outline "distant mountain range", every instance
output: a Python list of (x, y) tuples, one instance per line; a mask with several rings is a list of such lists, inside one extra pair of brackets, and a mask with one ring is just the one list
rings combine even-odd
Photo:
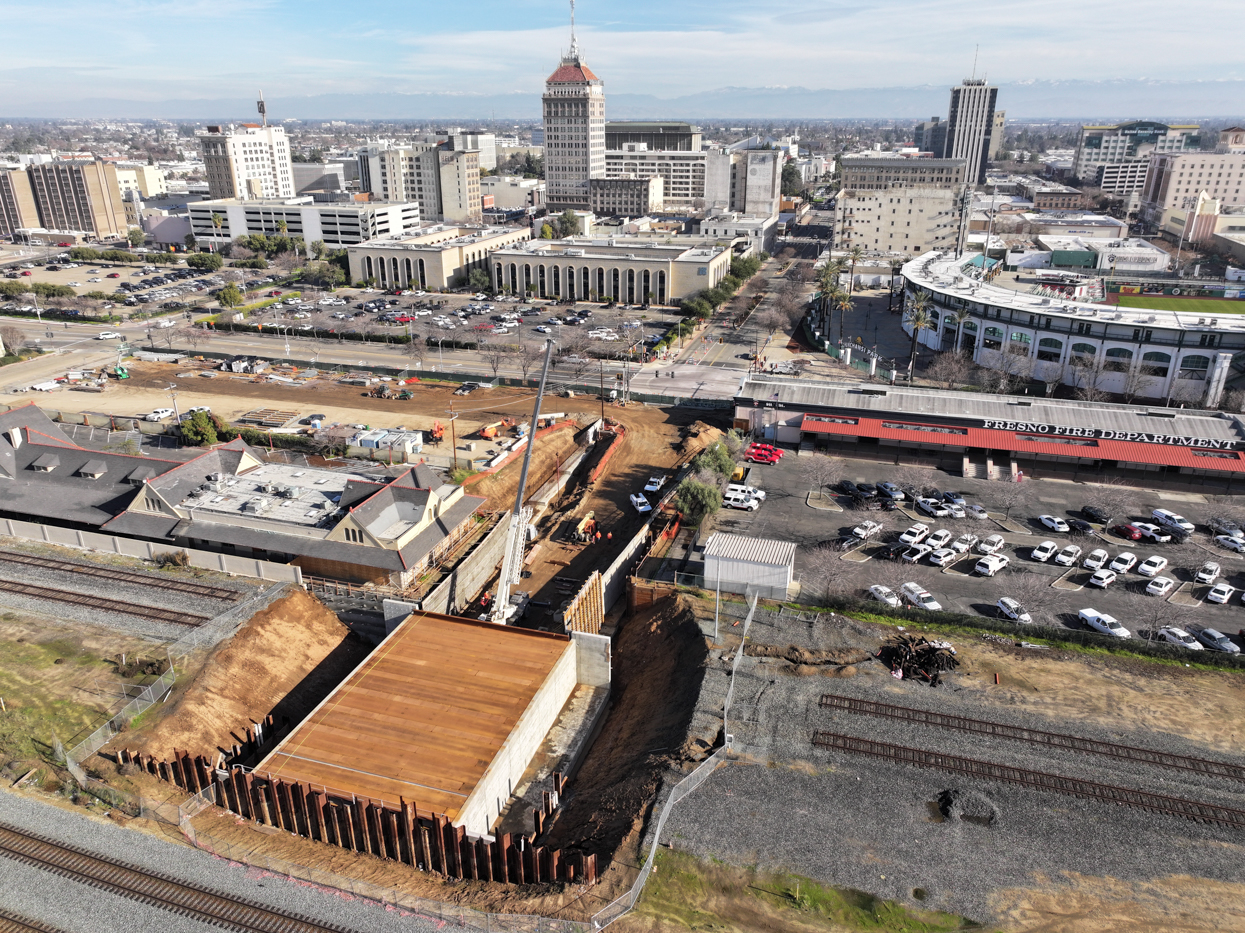
[[(873, 88), (839, 90), (796, 87), (724, 88), (672, 98), (610, 92), (607, 78), (607, 115), (612, 119), (754, 120), (763, 119), (925, 119), (946, 113), (950, 89), (940, 86)], [(1238, 117), (1245, 112), (1245, 80), (1202, 81), (1164, 81), (1135, 79), (1094, 81), (1028, 81), (1000, 85), (998, 106), (1007, 111), (1009, 120), (1209, 119)], [(516, 92), (490, 95), (434, 93), (336, 94), (268, 99), (268, 112), (273, 119), (472, 121), (496, 119), (538, 120), (541, 108), (538, 94)], [(237, 121), (256, 116), (251, 99), (179, 99), (147, 101), (87, 97), (76, 101), (48, 102), (0, 101), (0, 118), (147, 118)]]

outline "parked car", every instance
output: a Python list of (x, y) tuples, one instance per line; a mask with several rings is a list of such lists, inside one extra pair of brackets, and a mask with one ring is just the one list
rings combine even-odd
[(1197, 573), (1195, 579), (1197, 583), (1209, 584), (1213, 584), (1221, 572), (1221, 568), (1219, 564), (1212, 561), (1205, 562)]
[(158, 422), (176, 414), (172, 408), (157, 408), (145, 416), (144, 420), (148, 422)]
[(936, 518), (946, 517), (950, 515), (950, 510), (940, 500), (932, 498), (923, 497), (917, 499), (917, 507), (926, 514)]
[(935, 549), (929, 556), (929, 560), (931, 564), (940, 567), (945, 567), (955, 561), (960, 555), (954, 550), (948, 547)]
[(1154, 509), (1151, 514), (1154, 521), (1168, 528), (1178, 529), (1186, 534), (1192, 534), (1195, 530), (1194, 525), (1182, 516), (1170, 510), (1162, 509)]
[(1058, 550), (1058, 545), (1053, 541), (1047, 540), (1032, 548), (1031, 557), (1034, 561), (1047, 562)]
[(928, 537), (924, 542), (935, 549), (944, 547), (949, 543), (952, 538), (952, 532), (945, 529), (940, 529)]
[(963, 494), (958, 492), (951, 491), (947, 491), (942, 493), (943, 502), (964, 506), (967, 504)]
[(1222, 535), (1239, 538), (1245, 538), (1245, 530), (1236, 522), (1226, 519), (1217, 517), (1209, 519), (1207, 523), (1213, 534), (1218, 535)]
[(643, 494), (631, 494), (629, 498), (631, 503), (639, 513), (645, 513), (649, 512), (653, 509)]
[(880, 533), (884, 527), (881, 523), (872, 521), (865, 521), (852, 529), (852, 534), (859, 539), (866, 540)]
[(1142, 537), (1142, 533), (1139, 528), (1132, 524), (1120, 524), (1111, 528), (1112, 533), (1126, 540), (1135, 541), (1139, 541)]
[(866, 592), (870, 598), (878, 601), (891, 608), (899, 608), (902, 604), (900, 598), (888, 587), (881, 585), (873, 585), (868, 588)]
[(901, 593), (905, 601), (915, 607), (932, 611), (940, 611), (942, 608), (932, 595), (919, 584), (914, 582), (907, 582), (901, 588)]
[(871, 498), (878, 496), (878, 487), (871, 483), (858, 483), (857, 486), (860, 494)]
[(986, 509), (979, 505), (975, 504), (969, 504), (964, 506), (966, 517), (979, 520), (983, 520), (989, 517)]
[(644, 488), (644, 492), (649, 493), (654, 493), (659, 491), (670, 478), (666, 475), (656, 475), (651, 477)]
[(779, 455), (772, 453), (768, 451), (749, 449), (744, 458), (749, 462), (774, 465), (780, 459)]
[(1031, 623), (1032, 619), (1030, 615), (1024, 608), (1019, 601), (1014, 598), (1005, 596), (999, 599), (996, 604), (996, 608), (1000, 616), (1021, 623)]
[(980, 553), (988, 555), (995, 554), (1005, 546), (1005, 540), (1001, 535), (993, 534), (978, 543), (977, 549)]
[(1067, 545), (1055, 555), (1054, 559), (1056, 564), (1063, 566), (1070, 567), (1074, 566), (1082, 553), (1082, 549), (1076, 545)]
[(1162, 572), (1168, 564), (1168, 559), (1156, 555), (1148, 558), (1142, 562), (1136, 567), (1136, 572), (1143, 576), (1152, 577)]
[(902, 555), (902, 561), (910, 563), (917, 563), (935, 549), (926, 544), (918, 544), (907, 549)]
[(905, 494), (896, 484), (888, 482), (884, 482), (877, 484), (878, 493), (897, 501), (901, 501), (905, 498)]
[[(737, 493), (762, 501), (766, 500), (766, 495), (765, 491), (753, 486), (743, 485), (744, 484), (729, 483), (726, 490), (728, 494)], [(660, 477), (663, 484), (668, 477)], [(650, 479), (650, 486), (654, 481), (658, 478)], [(650, 490), (647, 486), (645, 491), (656, 491), (656, 489)]]
[(1225, 604), (1229, 602), (1236, 591), (1234, 587), (1225, 582), (1217, 583), (1207, 594), (1206, 601), (1219, 604)]
[(1199, 651), (1205, 650), (1204, 646), (1184, 630), (1175, 626), (1164, 626), (1159, 631), (1159, 636), (1168, 643), (1183, 647), (1190, 650)]
[(1137, 563), (1137, 557), (1131, 552), (1126, 551), (1117, 556), (1109, 565), (1109, 569), (1117, 573), (1122, 573), (1130, 571)]
[(895, 542), (883, 546), (875, 555), (875, 559), (886, 560), (899, 560), (908, 549), (909, 545), (902, 542)]
[(930, 529), (928, 525), (921, 523), (916, 523), (900, 535), (899, 541), (908, 545), (913, 545), (921, 543), (930, 533)]
[(1239, 654), (1241, 649), (1223, 634), (1212, 628), (1192, 629), (1192, 634), (1209, 650), (1233, 654)]
[(1172, 533), (1166, 529), (1154, 524), (1138, 522), (1133, 525), (1141, 534), (1143, 539), (1158, 543), (1166, 543), (1172, 540)]
[(1082, 563), (1082, 567), (1091, 571), (1101, 569), (1110, 559), (1108, 552), (1102, 549), (1095, 549), (1088, 554)]
[(103, 331), (96, 335), (95, 339), (99, 340), (120, 339), (123, 337), (120, 333), (108, 331)]
[(1069, 529), (1067, 522), (1059, 517), (1046, 514), (1038, 516), (1038, 521), (1048, 529), (1058, 533), (1067, 533)]
[(1163, 576), (1159, 576), (1152, 579), (1146, 588), (1146, 593), (1150, 595), (1162, 597), (1166, 596), (1172, 589), (1174, 585), (1174, 581), (1170, 578)]
[(1073, 518), (1067, 520), (1070, 534), (1081, 535), (1090, 535), (1094, 533), (1095, 529), (1090, 523), (1081, 519)]
[(1129, 631), (1119, 624), (1115, 618), (1107, 614), (1099, 612), (1091, 607), (1079, 611), (1079, 619), (1089, 627), (1102, 633), (1122, 638), (1131, 638)]
[(1104, 568), (1097, 571), (1093, 574), (1088, 582), (1088, 585), (1106, 588), (1116, 581), (1118, 574), (1112, 570)]
[(977, 544), (979, 540), (978, 536), (970, 533), (966, 533), (961, 535), (954, 541), (949, 546), (958, 553), (963, 554), (969, 553)]
[(951, 518), (962, 519), (966, 517), (966, 512), (964, 506), (951, 502), (944, 502), (944, 506), (948, 511)]
[(723, 499), (723, 504), (725, 507), (750, 511), (756, 511), (760, 504), (758, 500), (749, 496), (738, 494), (726, 494)]
[(1007, 567), (1010, 561), (1008, 557), (1000, 554), (990, 554), (979, 559), (974, 568), (976, 572), (984, 576), (993, 577), (998, 571)]
[(1245, 552), (1245, 538), (1240, 538), (1225, 534), (1215, 536), (1214, 541), (1219, 546), (1233, 551), (1238, 553)]
[(837, 490), (846, 495), (851, 496), (860, 495), (859, 490), (854, 482), (845, 479), (838, 482), (836, 485)]

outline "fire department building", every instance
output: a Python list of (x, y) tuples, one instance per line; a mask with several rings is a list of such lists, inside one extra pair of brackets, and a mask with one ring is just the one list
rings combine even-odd
[(942, 470), (975, 478), (1053, 477), (1091, 481), (1098, 475), (1122, 475), (1171, 484), (1245, 491), (1245, 419), (1234, 413), (970, 393), (866, 384), (808, 382), (779, 377), (748, 376), (734, 400), (734, 426), (778, 444), (798, 446), (802, 452), (823, 449), (835, 455), (904, 463), (936, 464)]

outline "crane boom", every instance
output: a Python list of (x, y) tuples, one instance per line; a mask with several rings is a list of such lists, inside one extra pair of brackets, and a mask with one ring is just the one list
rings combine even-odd
[(489, 621), (500, 624), (505, 624), (510, 613), (511, 588), (520, 582), (526, 533), (532, 512), (523, 505), (537, 427), (554, 345), (552, 340), (548, 340), (540, 381), (529, 429), (529, 439), (525, 452), (515, 503), (509, 520), (510, 524), (503, 559), (500, 577)]

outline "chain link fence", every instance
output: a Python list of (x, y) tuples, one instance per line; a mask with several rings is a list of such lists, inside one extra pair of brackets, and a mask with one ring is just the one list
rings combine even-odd
[(161, 699), (171, 688), (175, 679), (175, 671), (171, 667), (155, 681), (140, 690), (137, 695), (104, 723), (82, 741), (67, 751), (67, 757), (76, 762), (82, 762), (101, 748), (116, 735), (120, 733), (129, 721), (149, 708)]

